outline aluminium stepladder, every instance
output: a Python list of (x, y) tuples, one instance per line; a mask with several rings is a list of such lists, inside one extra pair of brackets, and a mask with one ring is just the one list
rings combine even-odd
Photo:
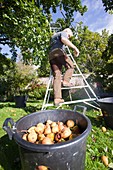
[[(78, 74), (76, 73), (76, 74), (74, 73), (72, 77), (74, 79), (76, 79), (78, 76), (81, 80), (82, 78), (82, 85), (75, 84), (75, 86), (71, 87), (62, 87), (61, 90), (65, 90), (66, 92), (66, 89), (69, 93), (69, 100), (64, 102), (65, 103), (60, 103), (58, 107), (55, 108), (57, 109), (63, 105), (66, 105), (78, 103), (82, 103), (82, 102), (95, 108), (99, 109), (98, 104), (97, 105), (96, 100), (98, 100), (98, 99), (95, 93), (87, 81), (85, 77), (82, 73), (75, 60), (70, 51), (69, 47), (67, 46), (65, 46), (65, 50), (66, 50), (68, 56), (70, 57), (74, 64), (76, 70), (73, 71), (76, 72), (78, 72)], [(46, 92), (43, 103), (42, 108), (42, 110), (44, 110), (48, 107), (54, 106), (54, 103), (52, 102), (50, 102), (50, 97), (53, 90), (52, 86), (53, 80), (53, 78), (52, 71), (50, 71), (49, 81), (48, 82)], [(86, 96), (81, 96), (84, 98), (80, 99), (73, 99), (73, 93), (74, 89), (76, 89), (75, 91), (79, 89), (80, 91), (81, 89), (85, 92)], [(94, 105), (90, 103), (90, 102), (94, 102)], [(76, 96), (76, 91), (74, 95)]]

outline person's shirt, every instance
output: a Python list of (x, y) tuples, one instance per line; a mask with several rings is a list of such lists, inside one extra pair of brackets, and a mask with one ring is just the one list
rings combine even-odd
[(53, 35), (50, 42), (50, 52), (51, 52), (56, 49), (58, 48), (64, 50), (65, 52), (64, 47), (65, 45), (62, 43), (61, 38), (62, 37), (64, 37), (68, 39), (68, 36), (66, 32), (62, 31), (63, 32), (59, 32)]

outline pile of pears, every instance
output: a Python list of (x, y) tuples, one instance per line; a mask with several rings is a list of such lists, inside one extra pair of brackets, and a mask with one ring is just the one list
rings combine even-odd
[(70, 140), (80, 135), (81, 133), (81, 131), (78, 125), (72, 120), (68, 120), (64, 123), (59, 121), (57, 122), (55, 122), (51, 120), (48, 120), (44, 123), (40, 123), (42, 122), (37, 123), (36, 125), (29, 128), (28, 130), (24, 131), (25, 132), (22, 136), (22, 140), (23, 139), (29, 142), (37, 144), (53, 144), (68, 141), (66, 140)]

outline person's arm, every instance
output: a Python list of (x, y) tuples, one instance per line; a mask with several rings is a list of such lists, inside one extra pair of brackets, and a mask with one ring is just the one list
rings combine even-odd
[(69, 40), (66, 38), (62, 36), (61, 39), (61, 40), (63, 44), (68, 46), (73, 49), (74, 49), (74, 53), (76, 57), (77, 56), (79, 55), (79, 51), (77, 47)]

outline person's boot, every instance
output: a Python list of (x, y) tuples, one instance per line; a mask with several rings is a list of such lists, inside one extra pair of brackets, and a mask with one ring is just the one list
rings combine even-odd
[(64, 99), (54, 99), (54, 104), (55, 106), (59, 106), (60, 103), (64, 103)]

